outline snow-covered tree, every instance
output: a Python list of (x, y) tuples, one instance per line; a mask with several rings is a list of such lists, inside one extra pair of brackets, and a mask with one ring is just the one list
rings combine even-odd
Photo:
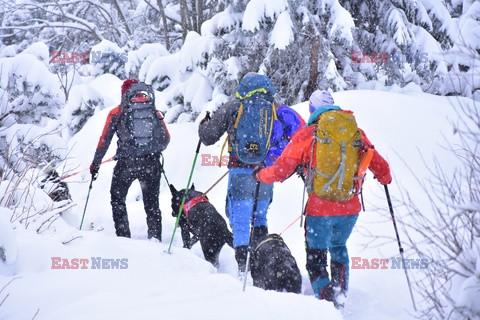
[(421, 297), (421, 317), (427, 319), (480, 319), (480, 310), (478, 299), (480, 288), (480, 261), (479, 257), (480, 247), (480, 162), (479, 153), (480, 141), (478, 135), (480, 128), (480, 116), (478, 103), (460, 98), (451, 100), (452, 105), (459, 115), (458, 122), (452, 123), (454, 132), (461, 145), (450, 145), (451, 150), (460, 160), (460, 165), (454, 170), (448, 173), (443, 169), (441, 159), (436, 159), (436, 166), (429, 169), (432, 177), (428, 182), (421, 182), (425, 194), (430, 201), (429, 215), (421, 211), (408, 193), (405, 203), (410, 212), (406, 228), (410, 243), (416, 255), (429, 261), (428, 268), (421, 270), (421, 276), (413, 282), (417, 297)]
[[(410, 83), (418, 84), (426, 92), (442, 94), (458, 94), (477, 97), (479, 88), (477, 73), (480, 41), (478, 36), (480, 28), (478, 2), (472, 0), (437, 2), (422, 0), (391, 1), (377, 0), (360, 1), (346, 0), (295, 1), (291, 0), (274, 1), (258, 0), (141, 0), (129, 1), (119, 0), (108, 2), (79, 0), (58, 2), (54, 1), (2, 2), (0, 36), (4, 46), (14, 44), (20, 52), (36, 39), (42, 39), (49, 47), (49, 51), (80, 52), (100, 52), (103, 48), (106, 54), (125, 56), (137, 51), (144, 45), (161, 45), (167, 50), (161, 55), (176, 54), (187, 44), (187, 34), (193, 32), (213, 43), (204, 61), (206, 76), (212, 87), (227, 95), (233, 92), (240, 77), (251, 71), (261, 72), (273, 78), (278, 90), (277, 100), (290, 104), (304, 100), (318, 87), (335, 91), (356, 88), (370, 81), (389, 86), (394, 84), (402, 87)], [(134, 62), (137, 66), (126, 71), (120, 61), (111, 61), (102, 64), (97, 61), (95, 67), (82, 67), (79, 71), (81, 75), (97, 76), (103, 73), (112, 73), (121, 78), (142, 76), (139, 66), (144, 62)], [(382, 58), (378, 54), (387, 55), (388, 63), (384, 63)], [(360, 52), (360, 63), (353, 57)], [(71, 72), (72, 66), (67, 65), (66, 73)]]

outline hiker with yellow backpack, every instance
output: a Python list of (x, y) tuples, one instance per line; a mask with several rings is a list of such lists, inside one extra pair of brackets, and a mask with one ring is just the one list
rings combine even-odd
[[(304, 168), (308, 197), (305, 209), (305, 230), (307, 261), (306, 266), (314, 293), (317, 298), (332, 301), (337, 308), (342, 309), (348, 288), (349, 266), (349, 258), (346, 243), (357, 220), (361, 207), (358, 195), (366, 168), (373, 172), (375, 178), (384, 186), (392, 181), (388, 163), (375, 149), (362, 130), (358, 128), (353, 113), (334, 105), (334, 100), (329, 92), (316, 90), (309, 99), (310, 118), (308, 119), (307, 126), (299, 130), (294, 136), (274, 165), (256, 172), (253, 178), (264, 183), (270, 183), (282, 181), (291, 176), (299, 166)], [(327, 255), (330, 251), (330, 278), (327, 269)]]
[(249, 246), (268, 235), (267, 212), (273, 196), (273, 185), (255, 182), (252, 174), (255, 167), (267, 167), (272, 164), (281, 153), (296, 131), (305, 125), (304, 120), (292, 109), (287, 106), (276, 106), (274, 101), (275, 89), (271, 80), (267, 76), (254, 73), (249, 73), (242, 78), (237, 89), (235, 96), (224, 104), (213, 114), (211, 118), (207, 115), (200, 123), (198, 132), (201, 142), (206, 145), (211, 145), (217, 142), (226, 132), (229, 155), (229, 177), (226, 204), (226, 211), (233, 234), (233, 242), (240, 278), (244, 277), (248, 271), (246, 267), (248, 259)]

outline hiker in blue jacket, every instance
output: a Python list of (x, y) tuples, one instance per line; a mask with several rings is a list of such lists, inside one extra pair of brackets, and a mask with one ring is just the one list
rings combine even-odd
[[(305, 124), (302, 118), (293, 110), (286, 106), (276, 107), (274, 103), (275, 88), (271, 81), (268, 77), (254, 73), (248, 73), (241, 81), (235, 97), (229, 100), (216, 111), (211, 118), (207, 116), (199, 124), (199, 136), (202, 143), (206, 145), (211, 145), (215, 143), (227, 132), (229, 141), (229, 177), (226, 204), (226, 212), (233, 232), (235, 253), (235, 257), (238, 264), (239, 276), (249, 270), (245, 270), (250, 236), (250, 227), (254, 204), (256, 182), (253, 178), (252, 173), (259, 164), (245, 163), (237, 153), (238, 148), (235, 148), (237, 127), (243, 106), (249, 100), (261, 100), (273, 107), (274, 120), (272, 122), (268, 152), (260, 165), (269, 167), (281, 153), (295, 132)], [(252, 244), (268, 235), (267, 212), (273, 196), (273, 184), (260, 183), (257, 204), (256, 216), (252, 236)]]

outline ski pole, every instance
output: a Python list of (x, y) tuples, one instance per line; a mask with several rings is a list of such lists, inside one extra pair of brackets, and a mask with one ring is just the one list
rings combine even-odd
[[(60, 176), (60, 180), (63, 180), (76, 175), (82, 172), (90, 169), (91, 168), (87, 168), (80, 170), (76, 172), (70, 173), (72, 174), (65, 175), (61, 177)], [(101, 162), (100, 164), (102, 164), (115, 160), (113, 156), (112, 158), (110, 158)]]
[(175, 234), (176, 230), (178, 227), (181, 216), (183, 209), (183, 205), (185, 204), (186, 196), (189, 190), (191, 181), (193, 174), (193, 173), (197, 159), (201, 145), (201, 140), (199, 140), (197, 146), (196, 150), (195, 155), (190, 173), (187, 184), (187, 186), (183, 195), (176, 221), (170, 242), (167, 253), (171, 253), (171, 248)]
[(92, 175), (88, 191), (87, 196), (87, 197), (83, 213), (80, 226), (79, 229), (80, 231), (82, 228), (82, 227), (86, 211), (88, 202), (89, 200), (90, 192), (91, 192), (94, 179), (94, 175), (92, 173)]
[(303, 223), (305, 212), (305, 199), (306, 185), (306, 181), (304, 184), (302, 200), (302, 206), (300, 218), (300, 227), (304, 226), (303, 225)]
[(258, 203), (258, 199), (260, 186), (260, 182), (257, 181), (256, 184), (254, 201), (250, 228), (249, 240), (245, 270), (245, 274), (243, 286), (243, 291), (245, 291), (247, 279), (248, 270), (252, 248), (252, 236), (254, 225), (254, 224), (256, 217)]
[(361, 201), (362, 211), (365, 212), (365, 207), (364, 203), (363, 190), (360, 192), (360, 197)]
[(392, 204), (389, 192), (387, 185), (384, 185), (386, 196), (388, 203), (389, 208), (393, 223), (399, 248), (399, 251), (401, 256), (403, 269), (404, 269), (407, 281), (414, 310), (415, 311), (417, 311), (411, 286), (409, 278), (405, 265), (404, 254), (403, 256), (404, 251), (403, 247), (402, 247), (397, 227)]

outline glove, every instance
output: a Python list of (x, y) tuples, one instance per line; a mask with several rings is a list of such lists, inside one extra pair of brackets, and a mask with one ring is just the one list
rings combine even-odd
[(380, 184), (381, 183), (383, 185), (387, 185), (391, 183), (392, 179), (391, 174), (389, 173), (387, 174), (382, 176), (376, 177)]
[(302, 165), (298, 165), (300, 166), (297, 166), (294, 172), (295, 173), (304, 181), (302, 182), (305, 182), (306, 174), (306, 168)]
[(90, 166), (90, 172), (92, 176), (92, 179), (95, 180), (96, 180), (96, 179), (98, 175), (99, 168), (100, 166), (96, 164), (92, 163)]
[(261, 182), (260, 179), (259, 179), (257, 174), (265, 167), (261, 166), (258, 166), (256, 167), (255, 167), (252, 173), (252, 175), (254, 179), (255, 180), (259, 182)]
[(208, 122), (211, 118), (210, 116), (210, 112), (207, 111), (206, 113), (206, 117), (205, 115), (204, 119), (201, 120), (200, 124), (204, 124)]

